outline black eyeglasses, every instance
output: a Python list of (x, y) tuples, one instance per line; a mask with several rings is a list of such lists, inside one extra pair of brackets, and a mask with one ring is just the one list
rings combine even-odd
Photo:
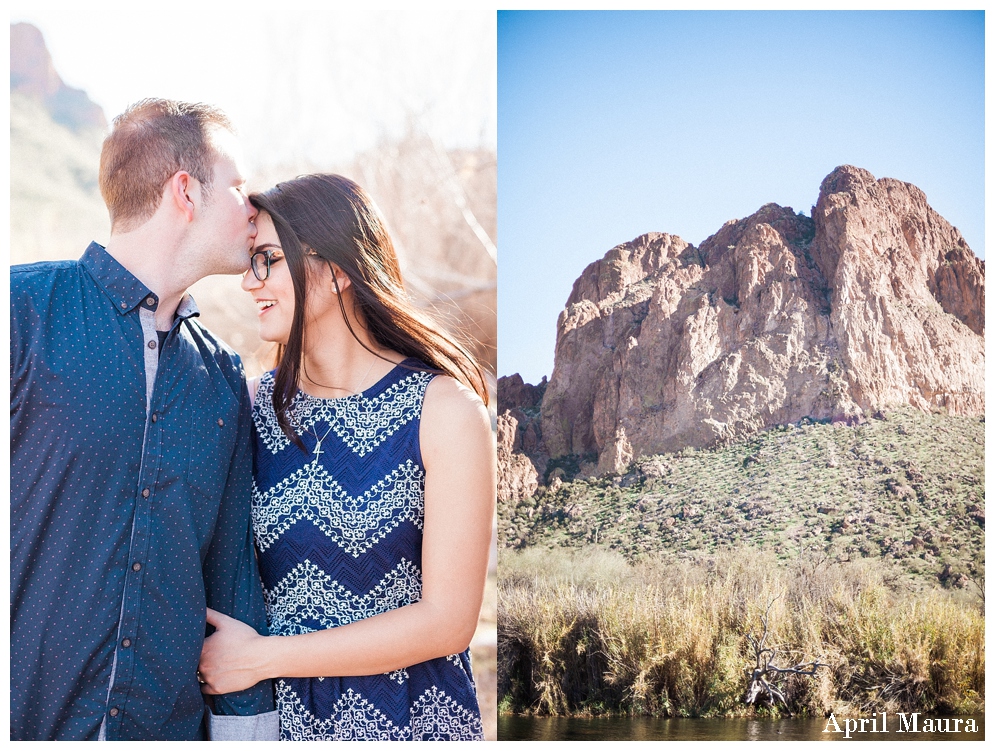
[(255, 277), (260, 281), (266, 281), (269, 276), (274, 253), (279, 251), (268, 247), (267, 249), (258, 251), (252, 254), (250, 258), (250, 267)]
[[(260, 281), (266, 281), (270, 274), (270, 269), (274, 260), (273, 256), (276, 252), (282, 253), (282, 250), (277, 248), (266, 248), (266, 249), (254, 252), (250, 257), (250, 267), (255, 277)], [(320, 255), (308, 246), (303, 246), (305, 251), (305, 256), (313, 256), (317, 257)], [(276, 260), (282, 260), (282, 258), (277, 258)]]

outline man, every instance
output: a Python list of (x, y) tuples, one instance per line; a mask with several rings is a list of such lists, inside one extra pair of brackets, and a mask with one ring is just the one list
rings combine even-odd
[[(204, 703), (196, 674), (208, 606), (265, 630), (265, 615), (252, 542), (249, 512), (251, 465), (249, 402), (240, 359), (196, 321), (197, 307), (184, 290), (206, 274), (245, 272), (255, 231), (254, 210), (246, 199), (230, 122), (215, 108), (163, 100), (143, 100), (118, 117), (101, 153), (100, 187), (112, 221), (107, 249), (93, 242), (78, 262), (40, 262), (11, 268), (11, 739), (204, 739)], [(278, 730), (270, 683), (215, 699), (210, 731), (213, 738), (277, 738)]]

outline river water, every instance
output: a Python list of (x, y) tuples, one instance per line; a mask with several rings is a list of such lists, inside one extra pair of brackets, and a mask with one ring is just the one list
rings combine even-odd
[[(870, 716), (864, 726), (865, 732), (859, 732), (859, 725), (851, 719), (853, 731), (848, 734), (846, 718), (835, 718), (841, 733), (825, 718), (745, 719), (741, 718), (725, 719), (593, 718), (498, 716), (498, 740), (759, 740), (784, 740), (805, 741), (850, 739), (899, 741), (908, 740), (962, 740), (975, 741), (984, 739), (984, 715), (945, 718), (931, 717), (932, 732), (927, 731), (926, 714), (919, 714), (916, 724), (917, 733), (904, 730), (899, 717), (889, 713), (886, 718), (887, 731), (882, 733), (880, 715), (875, 715), (877, 732), (871, 732)], [(965, 732), (968, 719), (974, 719), (977, 732)], [(937, 728), (949, 728), (950, 732), (940, 732)], [(906, 714), (907, 722), (912, 723), (912, 715)]]

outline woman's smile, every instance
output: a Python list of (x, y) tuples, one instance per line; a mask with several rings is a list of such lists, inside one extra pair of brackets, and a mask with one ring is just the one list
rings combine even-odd
[(277, 300), (267, 299), (255, 299), (255, 302), (259, 310), (259, 315), (262, 315), (275, 305), (277, 304)]
[[(292, 325), (295, 302), (293, 283), (277, 231), (269, 214), (262, 212), (256, 218), (257, 233), (252, 253), (253, 268), (244, 275), (241, 287), (251, 294), (257, 307), (260, 325), (259, 335), (262, 340), (286, 344), (289, 338)], [(264, 277), (261, 281), (258, 276)]]

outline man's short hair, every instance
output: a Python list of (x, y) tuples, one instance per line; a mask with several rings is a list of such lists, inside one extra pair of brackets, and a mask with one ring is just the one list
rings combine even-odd
[(111, 133), (104, 141), (100, 158), (99, 185), (113, 228), (126, 231), (139, 226), (152, 217), (160, 204), (164, 185), (178, 170), (186, 171), (201, 183), (205, 196), (209, 195), (213, 178), (213, 166), (217, 156), (210, 139), (211, 128), (218, 127), (233, 131), (231, 123), (222, 111), (206, 104), (150, 98), (135, 103), (114, 119)]

